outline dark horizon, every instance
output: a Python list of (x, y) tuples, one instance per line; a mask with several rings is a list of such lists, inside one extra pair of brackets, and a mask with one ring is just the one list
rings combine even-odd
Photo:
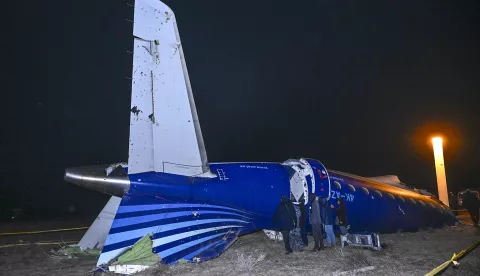
[[(448, 189), (455, 192), (465, 188), (480, 187), (477, 166), (480, 161), (480, 131), (477, 121), (480, 117), (475, 96), (479, 88), (480, 40), (478, 1), (403, 1), (395, 4), (376, 1), (366, 5), (357, 1), (315, 1), (294, 5), (285, 1), (240, 2), (178, 0), (165, 2), (175, 12), (209, 161), (284, 161), (291, 158), (305, 157), (318, 159), (328, 168), (363, 176), (396, 175), (405, 183), (436, 193), (436, 180), (432, 147), (427, 143), (431, 134), (441, 133), (446, 137), (445, 160)], [(16, 34), (14, 43), (12, 93), (4, 93), (7, 115), (0, 141), (2, 157), (0, 195), (4, 208), (25, 208), (31, 216), (69, 214), (69, 206), (75, 206), (75, 214), (97, 214), (109, 197), (63, 182), (63, 171), (68, 167), (127, 161), (128, 150), (131, 68), (132, 30), (133, 10), (123, 2), (109, 0), (91, 4), (66, 2), (32, 3), (32, 9), (22, 9), (22, 16), (14, 19)]]

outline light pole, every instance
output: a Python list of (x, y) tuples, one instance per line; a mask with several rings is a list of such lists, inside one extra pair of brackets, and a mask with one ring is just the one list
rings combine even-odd
[(435, 165), (436, 171), (438, 191), (439, 198), (445, 205), (449, 206), (448, 194), (445, 169), (443, 153), (443, 149), (442, 145), (443, 141), (441, 137), (434, 137), (432, 140), (433, 145)]

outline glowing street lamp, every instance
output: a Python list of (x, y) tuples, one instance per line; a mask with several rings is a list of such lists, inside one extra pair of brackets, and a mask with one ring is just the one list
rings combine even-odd
[(432, 139), (434, 154), (435, 164), (437, 180), (438, 192), (439, 198), (445, 205), (449, 206), (448, 193), (446, 179), (445, 167), (444, 164), (443, 149), (442, 145), (443, 141), (441, 137), (435, 137)]

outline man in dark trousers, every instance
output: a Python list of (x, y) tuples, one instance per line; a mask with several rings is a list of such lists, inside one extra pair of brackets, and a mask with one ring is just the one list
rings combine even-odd
[(282, 235), (286, 250), (286, 254), (289, 254), (293, 252), (290, 246), (290, 231), (297, 227), (297, 220), (295, 210), (292, 202), (284, 195), (282, 195), (280, 204), (277, 207), (273, 220), (273, 224), (275, 225), (278, 219), (279, 224), (279, 228)]
[(322, 222), (323, 222), (326, 234), (327, 243), (326, 244), (327, 247), (335, 247), (336, 245), (336, 240), (335, 235), (333, 229), (333, 222), (334, 224), (332, 212), (333, 209), (329, 206), (328, 205), (328, 200), (324, 198), (323, 198), (320, 203), (323, 207), (322, 212), (324, 212), (322, 218)]
[(469, 190), (467, 190), (464, 194), (463, 202), (463, 206), (469, 213), (473, 222), (474, 227), (478, 228), (479, 227), (478, 222), (479, 224), (479, 215), (480, 201), (478, 197), (473, 193)]
[(324, 248), (324, 245), (322, 231), (322, 223), (321, 219), (320, 208), (317, 198), (315, 194), (311, 193), (309, 196), (310, 208), (310, 223), (312, 227), (312, 233), (314, 238), (315, 244), (314, 249), (313, 247), (312, 251), (317, 251)]
[(306, 211), (304, 199), (302, 198), (300, 201), (299, 205), (300, 213), (299, 225), (302, 241), (305, 247), (309, 246), (308, 245), (308, 239), (306, 229)]
[(337, 213), (336, 213), (338, 221), (338, 224), (342, 235), (347, 235), (348, 231), (348, 227), (347, 212), (346, 206), (343, 198), (338, 198), (337, 201), (338, 203), (338, 207), (336, 208), (332, 205), (331, 204), (331, 208), (335, 209)]

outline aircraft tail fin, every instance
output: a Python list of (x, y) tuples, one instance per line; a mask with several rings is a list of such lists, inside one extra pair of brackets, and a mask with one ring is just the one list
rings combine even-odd
[[(97, 267), (109, 266), (117, 271), (126, 271), (130, 269), (145, 269), (145, 260), (157, 259), (166, 264), (174, 264), (181, 260), (188, 262), (201, 262), (217, 257), (223, 252), (236, 240), (242, 230), (253, 225), (248, 213), (236, 209), (218, 205), (213, 205), (190, 202), (174, 203), (168, 200), (154, 196), (138, 196), (125, 194), (121, 201), (98, 260)], [(148, 252), (135, 253), (135, 244), (149, 242)], [(125, 257), (127, 251), (129, 256), (137, 254), (139, 259), (137, 264), (133, 256)], [(118, 264), (123, 259), (128, 259), (128, 264)]]
[(152, 171), (191, 176), (198, 175), (211, 176), (200, 126), (178, 31), (175, 16), (169, 7), (157, 0), (136, 0), (134, 8), (134, 38), (132, 82), (132, 89), (128, 173), (132, 174)]

